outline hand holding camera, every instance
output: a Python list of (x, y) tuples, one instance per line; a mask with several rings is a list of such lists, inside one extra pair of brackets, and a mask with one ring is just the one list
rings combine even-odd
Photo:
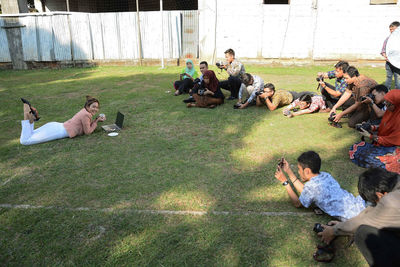
[(225, 63), (221, 61), (217, 61), (216, 64), (217, 67), (222, 70), (223, 69), (227, 69), (226, 64)]
[(98, 116), (97, 121), (102, 122), (106, 120), (106, 118), (105, 114), (101, 113), (103, 114), (99, 114), (99, 118)]

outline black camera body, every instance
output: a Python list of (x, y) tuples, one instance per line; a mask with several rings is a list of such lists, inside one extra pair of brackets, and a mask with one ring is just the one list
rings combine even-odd
[(316, 78), (317, 83), (318, 82), (322, 81), (323, 83), (324, 81), (324, 77), (322, 75)]
[(205, 92), (205, 89), (199, 89), (197, 93), (199, 96), (203, 96)]
[(360, 101), (363, 101), (367, 99), (367, 97), (371, 98), (373, 102), (374, 100), (375, 102), (375, 94), (374, 96), (371, 92), (370, 94), (365, 95), (367, 96), (362, 96), (360, 99)]
[(224, 62), (220, 61), (219, 60), (218, 62), (217, 60), (216, 65), (218, 68), (223, 68), (221, 67), (225, 65)]
[(371, 123), (367, 122), (362, 122), (364, 123), (358, 124), (356, 126), (356, 130), (360, 131), (361, 133), (362, 129), (363, 129), (369, 132), (372, 128), (372, 127)]
[(332, 113), (331, 113), (328, 119), (329, 122), (334, 122), (334, 118), (336, 115), (336, 113), (334, 112)]
[(234, 109), (238, 109), (241, 105), (240, 103), (236, 103), (233, 107)]
[(264, 93), (264, 89), (263, 88), (258, 91), (256, 91), (255, 95), (258, 96)]
[(319, 223), (315, 223), (313, 230), (315, 233), (319, 233), (324, 231), (324, 230), (323, 226)]
[(278, 165), (281, 169), (283, 169), (284, 163), (284, 158), (283, 157), (279, 160)]

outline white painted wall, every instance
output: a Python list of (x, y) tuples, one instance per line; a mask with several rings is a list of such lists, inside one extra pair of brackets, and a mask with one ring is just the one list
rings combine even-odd
[(400, 2), (396, 5), (370, 5), (370, 0), (337, 0), (333, 1), (319, 0), (291, 0), (291, 5), (265, 5), (262, 0), (199, 0), (199, 44), (200, 58), (213, 62), (217, 58), (223, 58), (223, 52), (228, 48), (234, 49), (238, 57), (245, 58), (258, 58), (333, 59), (381, 59), (380, 52), (384, 40), (389, 34), (388, 26), (392, 21), (400, 20)]

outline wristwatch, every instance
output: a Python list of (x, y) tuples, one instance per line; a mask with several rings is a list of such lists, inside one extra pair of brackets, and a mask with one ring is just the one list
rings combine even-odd
[(288, 185), (288, 183), (289, 183), (287, 180), (281, 184), (284, 186)]

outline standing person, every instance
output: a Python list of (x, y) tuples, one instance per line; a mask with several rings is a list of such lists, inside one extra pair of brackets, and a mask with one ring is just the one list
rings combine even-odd
[(222, 81), (220, 83), (221, 88), (225, 89), (231, 92), (231, 93), (230, 97), (226, 100), (230, 100), (237, 99), (240, 88), (242, 84), (241, 77), (245, 72), (245, 69), (243, 64), (238, 61), (235, 57), (235, 53), (233, 49), (229, 49), (224, 52), (227, 63), (226, 65), (222, 64), (216, 65), (221, 69), (222, 69), (226, 70), (229, 75), (229, 76), (228, 80)]
[(180, 80), (176, 81), (174, 84), (175, 92), (175, 96), (177, 96), (184, 93), (188, 93), (191, 88), (192, 90), (194, 83), (194, 79), (198, 78), (198, 74), (194, 67), (193, 61), (191, 59), (187, 59), (186, 62), (186, 68), (182, 70), (181, 74), (180, 75)]
[(366, 201), (373, 204), (366, 208), (356, 216), (344, 222), (332, 221), (327, 225), (323, 225), (323, 231), (318, 234), (324, 242), (329, 244), (337, 236), (348, 235), (355, 235), (355, 242), (370, 266), (379, 266), (392, 267), (399, 266), (400, 258), (400, 180), (398, 175), (380, 168), (373, 168), (366, 171), (359, 176), (358, 189), (360, 196)]
[(182, 101), (185, 103), (188, 103), (195, 102), (193, 95), (197, 91), (203, 80), (203, 78), (204, 72), (208, 70), (208, 65), (207, 61), (201, 61), (199, 65), (201, 76), (197, 79), (194, 80), (194, 84), (193, 88), (189, 91), (190, 97)]
[(24, 99), (21, 99), (24, 104), (24, 120), (21, 121), (22, 127), (20, 142), (23, 145), (30, 145), (42, 143), (58, 139), (69, 138), (85, 134), (88, 135), (92, 133), (97, 127), (97, 123), (105, 121), (105, 116), (100, 116), (94, 119), (92, 118), (99, 110), (99, 101), (95, 98), (87, 96), (85, 106), (69, 120), (64, 123), (52, 122), (47, 123), (36, 129), (34, 129), (34, 121), (38, 120), (36, 109), (33, 108), (29, 102)]
[[(238, 96), (239, 100), (240, 101), (236, 104), (238, 108), (239, 109), (243, 109), (249, 106), (250, 105), (256, 104), (256, 97), (264, 88), (264, 82), (261, 77), (247, 73), (245, 73), (242, 77), (243, 82), (240, 88)], [(242, 97), (246, 97), (243, 101)]]
[(348, 127), (355, 128), (355, 125), (364, 121), (368, 120), (371, 111), (368, 104), (362, 102), (362, 97), (367, 95), (371, 93), (372, 88), (378, 85), (376, 81), (366, 76), (360, 74), (358, 70), (354, 66), (350, 66), (345, 70), (344, 77), (348, 86), (346, 90), (338, 101), (333, 107), (330, 112), (330, 114), (335, 113), (337, 108), (344, 104), (350, 97), (354, 98), (355, 103), (341, 113), (334, 115), (334, 122), (338, 123), (344, 115), (349, 115)]
[(203, 80), (198, 91), (192, 95), (196, 103), (188, 103), (187, 106), (188, 108), (192, 107), (209, 108), (213, 108), (224, 103), (224, 99), (225, 97), (222, 92), (220, 88), (219, 82), (215, 75), (214, 71), (210, 70), (204, 72), (203, 76)]
[[(321, 87), (321, 94), (324, 96), (327, 107), (331, 109), (338, 101), (341, 96), (345, 91), (347, 87), (347, 84), (344, 78), (344, 72), (349, 66), (348, 62), (344, 61), (339, 61), (335, 66), (335, 70), (330, 71), (325, 73), (321, 72), (317, 73), (317, 79)], [(343, 110), (354, 104), (354, 100), (350, 98), (350, 99), (345, 102), (342, 106)], [(325, 82), (324, 79), (328, 79), (332, 79), (336, 77), (334, 86), (329, 83)]]
[[(386, 78), (385, 85), (389, 90), (391, 87), (392, 81), (393, 75), (394, 77), (395, 87), (396, 89), (400, 89), (400, 69), (392, 65), (389, 61), (386, 54), (386, 45), (389, 38), (388, 36), (384, 41), (382, 49), (381, 54), (385, 59), (386, 61), (385, 67), (386, 71)], [(393, 21), (389, 26), (389, 28), (390, 34), (400, 26), (400, 22), (397, 21)]]

